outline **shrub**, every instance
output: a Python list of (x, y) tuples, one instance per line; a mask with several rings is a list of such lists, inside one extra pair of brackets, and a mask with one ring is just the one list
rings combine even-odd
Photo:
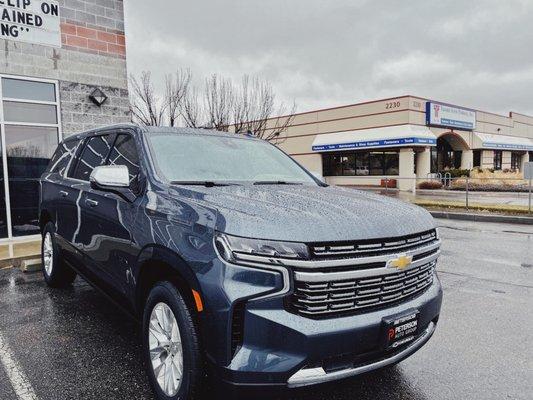
[(450, 173), (451, 177), (454, 178), (466, 177), (470, 177), (470, 170), (464, 169), (451, 169), (444, 172), (446, 173)]
[(432, 181), (424, 181), (419, 183), (418, 188), (421, 189), (428, 189), (433, 190), (440, 189), (444, 186), (443, 185), (440, 181), (434, 180), (430, 180)]
[[(528, 192), (528, 186), (525, 184), (517, 184), (513, 185), (501, 183), (501, 181), (496, 181), (494, 182), (469, 182), (469, 191), (490, 192)], [(459, 180), (453, 182), (449, 189), (453, 191), (462, 191), (466, 190), (466, 180)]]

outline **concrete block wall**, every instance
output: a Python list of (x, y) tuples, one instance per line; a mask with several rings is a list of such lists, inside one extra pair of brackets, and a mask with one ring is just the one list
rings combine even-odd
[[(0, 39), (0, 73), (55, 80), (59, 81), (63, 137), (77, 132), (99, 126), (130, 121), (124, 27), (123, 0), (59, 0), (60, 7), (62, 48), (57, 48)], [(97, 87), (103, 90), (110, 99), (100, 108), (91, 103), (88, 95)]]
[(128, 122), (130, 118), (128, 94), (127, 90), (112, 87), (100, 86), (109, 98), (102, 107), (98, 107), (89, 99), (87, 95), (91, 90), (91, 86), (73, 82), (60, 81), (61, 112), (63, 129), (65, 136), (71, 133), (88, 130), (100, 126)]

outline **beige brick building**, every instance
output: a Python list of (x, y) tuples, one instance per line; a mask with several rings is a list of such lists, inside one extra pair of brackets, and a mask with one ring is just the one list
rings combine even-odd
[[(413, 177), (424, 178), (430, 174), (456, 168), (471, 169), (475, 167), (499, 169), (521, 170), (525, 162), (533, 159), (533, 117), (511, 112), (508, 116), (456, 106), (414, 96), (403, 96), (351, 105), (296, 114), (286, 134), (286, 140), (278, 146), (311, 171), (321, 173), (328, 183), (342, 185), (380, 184), (383, 178)], [(413, 183), (399, 179), (400, 190), (412, 188)]]

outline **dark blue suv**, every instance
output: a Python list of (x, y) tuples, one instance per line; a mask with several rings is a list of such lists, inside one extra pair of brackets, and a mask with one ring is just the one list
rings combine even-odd
[(423, 209), (377, 195), (346, 188), (329, 187), (273, 145), (255, 138), (206, 130), (155, 128), (122, 125), (104, 128), (69, 137), (61, 143), (41, 180), (40, 224), (43, 236), (42, 249), (44, 279), (53, 288), (71, 284), (77, 273), (142, 321), (143, 344), (148, 376), (158, 399), (194, 399), (207, 366), (213, 376), (234, 385), (300, 387), (349, 377), (401, 361), (422, 347), (434, 332), (441, 308), (442, 290), (435, 271), (441, 244), (431, 216)]

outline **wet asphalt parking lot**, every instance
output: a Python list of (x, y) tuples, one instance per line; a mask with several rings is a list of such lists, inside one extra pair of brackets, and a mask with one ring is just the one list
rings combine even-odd
[[(331, 384), (290, 392), (282, 397), (293, 400), (398, 399), (533, 399), (533, 226), (480, 223), (438, 220), (443, 246), (438, 269), (445, 296), (440, 320), (435, 335), (423, 349), (397, 366)], [(132, 400), (152, 398), (140, 359), (140, 342), (137, 325), (100, 294), (79, 279), (68, 290), (54, 290), (47, 288), (40, 274), (24, 274), (15, 269), (0, 270), (0, 399), (125, 399)], [(211, 385), (203, 396), (206, 400), (223, 398), (215, 384)], [(279, 394), (268, 394), (269, 399), (279, 398)]]

